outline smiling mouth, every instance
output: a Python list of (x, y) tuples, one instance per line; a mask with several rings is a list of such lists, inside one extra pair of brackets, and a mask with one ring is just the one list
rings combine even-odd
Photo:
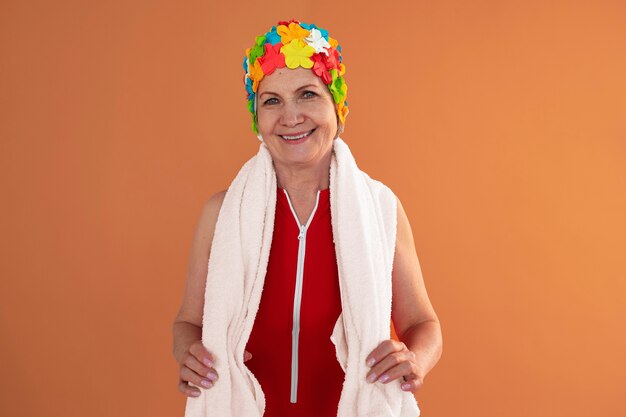
[(292, 141), (293, 141), (305, 138), (311, 135), (315, 130), (316, 129), (313, 129), (309, 131), (299, 135), (289, 136), (291, 135), (278, 135), (285, 140)]

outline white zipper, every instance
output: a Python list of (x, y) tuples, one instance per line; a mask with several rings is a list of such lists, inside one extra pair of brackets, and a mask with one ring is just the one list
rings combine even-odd
[(290, 200), (286, 189), (283, 189), (287, 198), (290, 207), (300, 231), (298, 237), (299, 241), (295, 291), (294, 298), (293, 318), (292, 339), (291, 389), (290, 403), (297, 403), (298, 369), (298, 353), (300, 322), (300, 314), (303, 280), (303, 272), (306, 244), (306, 232), (315, 213), (318, 206), (320, 191), (317, 192), (315, 207), (310, 215), (306, 225), (301, 225)]

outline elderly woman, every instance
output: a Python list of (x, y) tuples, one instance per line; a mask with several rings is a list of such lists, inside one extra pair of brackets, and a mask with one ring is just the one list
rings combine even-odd
[[(193, 241), (184, 299), (173, 326), (174, 355), (180, 366), (178, 389), (188, 397), (186, 416), (419, 416), (419, 409), (413, 396), (442, 354), (441, 328), (426, 291), (414, 245), (410, 224), (401, 204), (390, 189), (358, 169), (346, 143), (340, 137), (348, 110), (341, 47), (324, 29), (294, 20), (275, 25), (247, 50), (244, 65), (248, 104), (253, 120), (252, 128), (261, 142), (258, 154), (245, 164), (229, 188), (212, 196), (203, 208)], [(390, 318), (400, 341), (390, 339)]]

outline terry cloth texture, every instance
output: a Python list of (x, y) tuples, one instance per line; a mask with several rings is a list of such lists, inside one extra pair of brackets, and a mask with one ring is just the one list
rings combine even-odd
[[(338, 266), (342, 311), (334, 327), (331, 339), (336, 348), (337, 360), (346, 374), (337, 411), (337, 417), (419, 417), (420, 411), (413, 394), (401, 390), (397, 380), (388, 384), (368, 383), (366, 358), (382, 341), (390, 338), (392, 266), (395, 249), (397, 218), (397, 200), (392, 191), (381, 182), (373, 179), (358, 168), (348, 146), (341, 138), (334, 139), (330, 170), (330, 198), (332, 227)], [(210, 389), (200, 388), (201, 396), (187, 398), (185, 417), (261, 417), (265, 409), (265, 397), (259, 382), (243, 362), (244, 350), (250, 335), (259, 305), (272, 241), (277, 191), (276, 176), (269, 150), (262, 141), (256, 155), (245, 163), (229, 187), (219, 213), (209, 259), (204, 305), (202, 343), (214, 357), (214, 366), (220, 378)]]

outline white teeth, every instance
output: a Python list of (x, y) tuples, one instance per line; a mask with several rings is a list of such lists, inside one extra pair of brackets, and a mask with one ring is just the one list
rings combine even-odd
[(287, 140), (295, 140), (303, 138), (307, 136), (312, 133), (313, 130), (310, 131), (298, 136), (280, 136), (283, 138)]

